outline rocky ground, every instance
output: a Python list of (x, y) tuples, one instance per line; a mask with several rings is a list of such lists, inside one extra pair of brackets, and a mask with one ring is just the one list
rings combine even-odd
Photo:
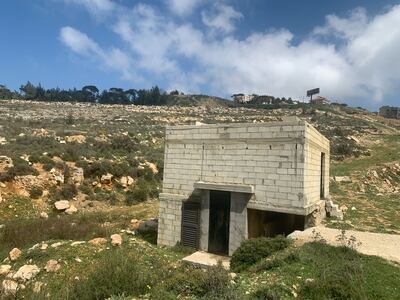
[[(329, 227), (400, 234), (399, 198), (400, 168), (400, 122), (383, 119), (364, 110), (340, 106), (300, 106), (276, 109), (263, 109), (209, 105), (186, 107), (157, 107), (36, 102), (24, 101), (0, 101), (0, 259), (5, 258), (0, 267), (0, 276), (3, 293), (11, 294), (23, 289), (41, 293), (49, 283), (52, 294), (64, 279), (70, 282), (79, 281), (84, 268), (95, 262), (97, 253), (117, 247), (142, 247), (174, 259), (168, 263), (175, 264), (181, 254), (154, 248), (158, 198), (163, 170), (164, 125), (204, 123), (243, 122), (265, 122), (279, 120), (284, 116), (295, 115), (311, 123), (331, 140), (331, 196), (345, 214), (343, 220), (328, 219), (326, 223)], [(57, 274), (55, 282), (50, 282), (52, 274)]]

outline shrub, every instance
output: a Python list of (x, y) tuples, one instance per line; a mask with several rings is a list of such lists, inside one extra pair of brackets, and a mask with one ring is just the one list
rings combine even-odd
[(41, 187), (33, 187), (30, 191), (30, 196), (32, 199), (36, 199), (40, 198), (43, 194), (43, 191)]
[(282, 285), (276, 284), (275, 284), (271, 286), (266, 286), (261, 288), (257, 290), (251, 295), (251, 299), (260, 300), (274, 300), (287, 299), (291, 299), (293, 296), (291, 292), (290, 288), (287, 287)]
[(142, 177), (140, 178), (139, 178), (137, 182), (126, 194), (126, 202), (129, 206), (130, 205), (140, 202), (146, 201), (149, 197), (155, 197), (159, 194), (158, 193), (157, 185), (155, 181), (149, 181)]
[(103, 190), (99, 188), (99, 189), (96, 188), (95, 192), (96, 192), (95, 196), (95, 200), (98, 201), (111, 203), (109, 204), (114, 205), (118, 202), (117, 194), (116, 192), (108, 191)]
[(79, 190), (83, 193), (89, 196), (90, 197), (94, 197), (94, 193), (93, 189), (91, 185), (85, 182), (84, 184), (83, 182), (83, 184), (79, 186)]
[(142, 295), (148, 293), (151, 287), (157, 283), (161, 275), (163, 275), (162, 266), (155, 263), (153, 270), (144, 264), (144, 259), (134, 252), (130, 252), (123, 249), (113, 249), (103, 256), (93, 269), (88, 273), (87, 277), (75, 283), (70, 292), (70, 299), (107, 299), (114, 295), (128, 294), (132, 297)]
[(288, 252), (290, 253), (284, 253), (284, 255), (277, 255), (279, 256), (272, 258), (274, 259), (266, 258), (262, 259), (255, 264), (250, 267), (249, 270), (251, 272), (257, 273), (261, 271), (264, 271), (279, 268), (286, 264), (291, 264), (300, 261), (300, 257), (298, 253), (293, 251)]
[(224, 295), (228, 295), (230, 288), (230, 278), (228, 272), (223, 268), (221, 264), (216, 265), (218, 266), (209, 267), (206, 272), (200, 269), (195, 269), (187, 267), (176, 271), (172, 277), (168, 278), (163, 289), (168, 291), (172, 291), (178, 295), (185, 296), (194, 295), (192, 296), (203, 297), (209, 299), (225, 299)]
[(279, 237), (271, 238), (263, 237), (244, 241), (237, 250), (233, 253), (230, 264), (231, 268), (234, 272), (239, 272), (245, 270), (262, 259), (265, 258), (278, 251), (286, 248), (290, 245), (290, 241), (284, 237), (278, 236)]
[(39, 175), (38, 171), (29, 165), (29, 163), (19, 158), (15, 159), (13, 168), (8, 169), (5, 173), (0, 176), (0, 181), (11, 181), (17, 176), (33, 175), (35, 176)]
[(32, 153), (29, 157), (29, 161), (33, 163), (38, 163), (40, 159), (40, 155), (39, 155), (35, 153), (33, 155)]
[(60, 195), (62, 199), (69, 200), (76, 196), (78, 192), (78, 191), (75, 185), (73, 184), (64, 184), (60, 191)]
[(72, 113), (69, 113), (65, 121), (66, 124), (68, 125), (72, 125), (76, 122), (75, 121), (74, 117)]
[(100, 226), (103, 224), (96, 219), (97, 216), (83, 215), (84, 216), (52, 217), (45, 219), (20, 219), (11, 221), (7, 223), (0, 237), (0, 250), (10, 250), (15, 247), (23, 247), (28, 244), (32, 244), (47, 240), (53, 239), (76, 240), (87, 239), (95, 237), (104, 237), (108, 235), (104, 227)]

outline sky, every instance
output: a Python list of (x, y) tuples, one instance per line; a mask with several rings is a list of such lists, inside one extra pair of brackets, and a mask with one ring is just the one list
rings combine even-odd
[(44, 87), (77, 88), (91, 84), (103, 89), (112, 87), (131, 88), (149, 88), (156, 85), (167, 91), (177, 89), (186, 93), (207, 94), (229, 98), (234, 93), (256, 94), (305, 100), (306, 90), (319, 87), (322, 95), (331, 100), (374, 110), (383, 105), (400, 105), (400, 1), (382, 0), (338, 0), (334, 1), (308, 0), (150, 0), (2, 0), (0, 6), (0, 83), (14, 89), (29, 80), (36, 84), (41, 83)]

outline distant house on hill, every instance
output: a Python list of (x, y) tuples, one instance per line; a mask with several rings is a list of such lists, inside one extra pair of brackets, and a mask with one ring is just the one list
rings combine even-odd
[(386, 118), (400, 119), (400, 107), (396, 107), (384, 106), (379, 109), (379, 115)]
[(319, 105), (330, 104), (330, 102), (327, 98), (320, 96), (318, 96), (310, 100), (310, 104)]
[(251, 101), (255, 96), (256, 95), (246, 95), (239, 93), (241, 94), (235, 94), (230, 97), (232, 97), (234, 102), (237, 103), (247, 103)]

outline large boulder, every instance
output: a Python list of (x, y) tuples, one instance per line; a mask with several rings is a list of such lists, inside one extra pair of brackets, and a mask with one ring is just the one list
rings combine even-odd
[(47, 262), (45, 267), (44, 268), (46, 272), (57, 272), (61, 267), (61, 266), (57, 260), (52, 259)]
[(12, 276), (13, 279), (25, 282), (30, 280), (36, 276), (40, 271), (40, 269), (35, 265), (23, 265), (23, 266), (19, 268), (17, 272)]
[(71, 136), (66, 136), (65, 135), (64, 140), (69, 143), (75, 142), (80, 144), (85, 143), (86, 143), (86, 137), (83, 135), (69, 135)]
[(64, 176), (62, 172), (61, 171), (54, 168), (52, 168), (49, 173), (52, 181), (56, 183), (54, 184), (60, 185), (64, 183)]
[(98, 245), (103, 245), (107, 244), (107, 239), (103, 238), (95, 238), (87, 242), (93, 245), (100, 246)]
[(0, 276), (5, 275), (7, 275), (11, 270), (11, 265), (0, 265)]
[(134, 183), (134, 179), (130, 176), (122, 176), (119, 181), (119, 183), (120, 183), (122, 187), (126, 188), (130, 186)]
[(138, 226), (138, 231), (142, 233), (155, 232), (157, 232), (158, 228), (158, 219), (154, 218), (156, 219), (151, 219), (140, 223), (139, 228)]
[(77, 212), (78, 210), (75, 206), (71, 204), (70, 207), (65, 210), (65, 213), (69, 215), (71, 215)]
[(13, 248), (9, 253), (9, 257), (11, 261), (15, 261), (21, 256), (22, 252), (21, 250), (17, 248)]
[(83, 183), (84, 179), (84, 173), (83, 168), (77, 167), (71, 167), (70, 170), (70, 177), (68, 181), (68, 183), (74, 184), (76, 185), (80, 185)]
[(69, 201), (65, 200), (61, 200), (59, 201), (58, 201), (54, 203), (55, 207), (58, 211), (64, 211), (70, 207)]
[(12, 159), (6, 156), (0, 156), (0, 174), (5, 172), (9, 169), (13, 167), (13, 163)]
[(114, 246), (120, 246), (122, 243), (122, 238), (120, 234), (115, 234), (111, 235), (111, 244)]
[(1, 291), (4, 296), (15, 296), (17, 292), (19, 287), (18, 283), (12, 280), (7, 279), (2, 282), (2, 286)]
[(101, 176), (101, 180), (100, 180), (102, 184), (111, 184), (113, 176), (112, 174), (108, 173), (106, 174)]

